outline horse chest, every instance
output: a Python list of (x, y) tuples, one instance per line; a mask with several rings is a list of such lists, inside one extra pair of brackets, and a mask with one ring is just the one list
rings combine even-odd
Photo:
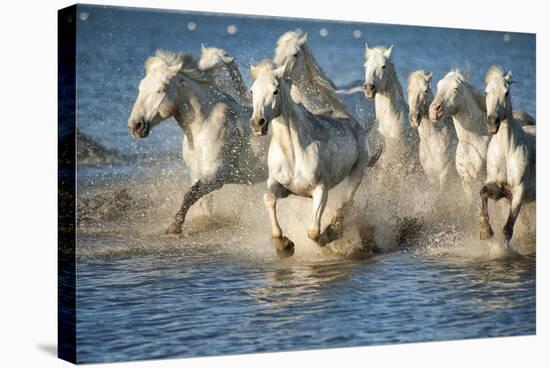
[(277, 144), (271, 144), (268, 158), (269, 176), (273, 178), (282, 185), (293, 193), (299, 195), (306, 196), (310, 196), (313, 189), (319, 184), (318, 177), (318, 160), (309, 160), (301, 155), (295, 155), (290, 152), (288, 148)]
[(459, 142), (456, 153), (456, 165), (457, 171), (461, 177), (471, 180), (477, 180), (483, 175), (486, 167), (487, 151), (486, 147), (475, 145), (469, 142)]
[(217, 123), (212, 123), (199, 129), (194, 129), (191, 136), (184, 136), (183, 147), (183, 157), (186, 164), (189, 168), (193, 177), (197, 179), (207, 177), (212, 177), (216, 176), (224, 161), (224, 153), (227, 149), (225, 139), (225, 130), (222, 122)]

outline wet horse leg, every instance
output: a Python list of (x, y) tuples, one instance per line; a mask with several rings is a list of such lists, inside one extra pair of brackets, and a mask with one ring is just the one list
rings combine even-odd
[(513, 229), (521, 208), (523, 200), (523, 191), (520, 187), (520, 189), (515, 189), (510, 200), (510, 208), (509, 215), (507, 219), (506, 223), (503, 229), (503, 233), (508, 247), (510, 246), (510, 242), (513, 234)]
[(343, 222), (344, 216), (352, 206), (355, 193), (360, 185), (363, 178), (364, 170), (366, 166), (360, 162), (356, 164), (356, 165), (348, 177), (348, 186), (345, 198), (341, 205), (337, 210), (329, 225), (325, 229), (319, 238), (318, 243), (323, 246), (335, 240), (339, 239), (343, 236), (344, 226)]
[(182, 232), (182, 228), (188, 211), (191, 207), (194, 204), (201, 198), (215, 190), (220, 189), (223, 185), (222, 180), (217, 179), (208, 182), (198, 181), (185, 193), (180, 210), (178, 212), (175, 216), (171, 225), (166, 231), (167, 234), (178, 234)]
[(277, 199), (281, 198), (285, 198), (291, 193), (273, 178), (269, 178), (267, 191), (264, 195), (264, 201), (270, 218), (272, 229), (272, 239), (276, 249), (277, 253), (282, 259), (294, 255), (294, 243), (282, 235), (282, 230), (278, 222), (276, 211), (277, 203)]
[(488, 199), (490, 198), (496, 202), (502, 198), (506, 198), (510, 199), (511, 195), (508, 191), (496, 183), (492, 182), (484, 185), (480, 192), (481, 202), (480, 225), (480, 240), (487, 240), (492, 238), (494, 234), (490, 224), (488, 209)]
[(324, 185), (320, 185), (313, 191), (312, 198), (312, 207), (313, 211), (312, 216), (312, 223), (310, 227), (307, 232), (309, 238), (314, 241), (318, 241), (320, 234), (320, 228), (322, 215), (325, 209), (328, 197), (328, 192)]

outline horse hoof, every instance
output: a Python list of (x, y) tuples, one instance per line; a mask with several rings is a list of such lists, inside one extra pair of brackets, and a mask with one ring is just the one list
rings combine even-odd
[(307, 232), (308, 237), (312, 240), (316, 242), (317, 242), (318, 239), (320, 235), (320, 231), (317, 229), (308, 229)]
[(318, 242), (320, 246), (325, 246), (325, 245), (342, 237), (342, 233), (341, 229), (337, 229), (336, 225), (330, 224), (329, 224), (320, 236)]
[(480, 232), (480, 240), (487, 240), (491, 239), (494, 235), (494, 233), (491, 227), (481, 227)]
[(165, 232), (166, 235), (174, 235), (181, 234), (182, 232), (182, 226), (180, 225), (172, 224)]
[(294, 253), (294, 243), (286, 237), (281, 237), (283, 238), (273, 238), (273, 241), (275, 245), (276, 249), (278, 255), (281, 259), (291, 257)]

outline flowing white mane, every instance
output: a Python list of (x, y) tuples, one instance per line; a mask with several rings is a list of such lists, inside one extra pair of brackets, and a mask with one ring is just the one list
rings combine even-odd
[(504, 79), (505, 74), (503, 69), (501, 66), (497, 65), (492, 65), (494, 66), (491, 66), (486, 74), (485, 79), (485, 83), (488, 84), (494, 79), (498, 77), (499, 78)]
[(214, 82), (212, 73), (207, 70), (201, 70), (191, 53), (174, 53), (159, 49), (155, 53), (155, 55), (150, 57), (146, 60), (145, 66), (146, 74), (157, 68), (163, 68), (165, 69), (170, 67), (181, 66), (178, 72), (191, 79), (197, 82), (204, 83), (212, 83)]
[(408, 85), (411, 85), (412, 82), (418, 79), (428, 81), (428, 74), (430, 73), (427, 73), (423, 70), (418, 70), (411, 73), (408, 78)]
[(214, 47), (207, 47), (201, 44), (201, 55), (197, 66), (203, 71), (211, 72), (219, 89), (223, 90), (233, 96), (236, 100), (245, 105), (249, 104), (249, 100), (248, 89), (243, 79), (240, 71), (235, 61), (235, 58), (227, 54), (225, 50)]
[(329, 79), (315, 60), (310, 49), (308, 47), (302, 40), (297, 32), (289, 31), (284, 34), (278, 39), (275, 51), (274, 63), (278, 66), (281, 66), (285, 61), (286, 57), (289, 53), (292, 54), (302, 51), (305, 59), (306, 69), (311, 81), (320, 88), (329, 92), (334, 92), (336, 88), (332, 81)]
[(250, 69), (250, 74), (252, 79), (255, 80), (262, 74), (269, 72), (274, 70), (274, 66), (270, 59), (263, 59), (255, 65), (252, 65)]
[(455, 68), (450, 71), (446, 76), (452, 76), (454, 79), (458, 88), (462, 88), (469, 92), (473, 96), (476, 103), (479, 108), (484, 112), (486, 112), (486, 103), (485, 96), (478, 91), (471, 85), (466, 77), (462, 73), (459, 68)]

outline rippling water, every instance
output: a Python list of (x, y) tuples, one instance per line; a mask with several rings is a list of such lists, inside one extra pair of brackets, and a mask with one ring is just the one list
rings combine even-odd
[(479, 262), (419, 256), (403, 252), (363, 260), (319, 259), (302, 262), (291, 259), (282, 261), (269, 256), (264, 259), (237, 259), (227, 255), (223, 244), (187, 246), (179, 256), (149, 256), (90, 260), (78, 264), (78, 359), (83, 362), (190, 356), (337, 347), (393, 343), (533, 334), (535, 330), (535, 258)]
[[(125, 125), (143, 73), (143, 61), (158, 48), (198, 52), (201, 42), (226, 48), (237, 59), (246, 80), (248, 63), (272, 56), (275, 42), (280, 33), (298, 28), (310, 33), (308, 41), (320, 65), (339, 86), (362, 78), (363, 50), (365, 39), (371, 44), (394, 44), (394, 57), (400, 80), (404, 82), (409, 72), (420, 67), (434, 71), (435, 81), (452, 67), (471, 65), (474, 84), (479, 87), (484, 73), (493, 63), (503, 63), (521, 83), (514, 86), (514, 105), (535, 115), (535, 39), (533, 35), (364, 24), (354, 24), (293, 20), (272, 20), (180, 13), (152, 12), (83, 6), (78, 29), (78, 124), (81, 131), (105, 147), (122, 155), (113, 163), (78, 166), (79, 221), (77, 251), (77, 334), (79, 363), (337, 347), (377, 344), (535, 334), (535, 255), (510, 257), (494, 251), (491, 244), (475, 241), (477, 213), (463, 224), (452, 206), (420, 199), (417, 211), (426, 218), (421, 237), (386, 254), (351, 259), (327, 253), (305, 240), (305, 223), (309, 218), (309, 200), (287, 199), (281, 207), (282, 222), (297, 244), (295, 257), (280, 261), (269, 242), (269, 225), (261, 198), (263, 186), (223, 188), (216, 196), (216, 215), (207, 218), (197, 208), (191, 211), (184, 236), (177, 238), (160, 235), (170, 220), (187, 185), (185, 170), (180, 160), (181, 132), (172, 121), (157, 127), (147, 140), (132, 141)], [(382, 217), (381, 207), (374, 207), (367, 216)], [(439, 212), (443, 206), (450, 211), (443, 220)], [(534, 244), (529, 244), (527, 253), (534, 254)]]

